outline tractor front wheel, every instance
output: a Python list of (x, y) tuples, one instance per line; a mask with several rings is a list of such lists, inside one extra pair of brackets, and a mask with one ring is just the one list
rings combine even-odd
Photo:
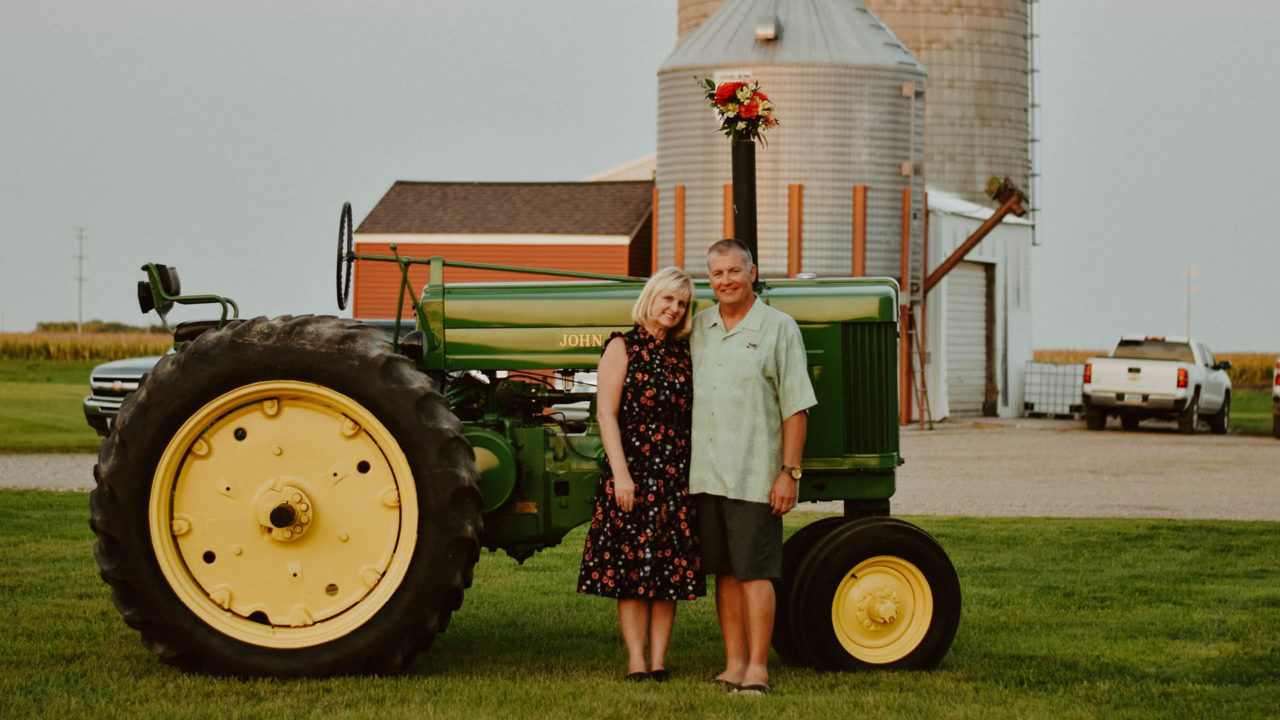
[(461, 599), (477, 557), (480, 503), (472, 453), (439, 391), (407, 358), (391, 352), (390, 338), (376, 328), (337, 318), (259, 318), (203, 335), (161, 361), (139, 389), (125, 400), (113, 434), (102, 443), (91, 498), (92, 526), (98, 538), (94, 552), (117, 609), (161, 660), (188, 670), (235, 675), (304, 676), (399, 672), (444, 629)]
[(879, 517), (860, 520), (834, 530), (816, 543), (808, 553), (797, 572), (788, 607), (790, 627), (805, 629), (795, 635), (799, 653), (811, 666), (826, 670), (882, 669), (930, 669), (937, 666), (950, 647), (958, 627), (961, 607), (960, 585), (954, 567), (937, 541), (920, 528), (895, 518)]
[(816, 543), (848, 521), (842, 517), (830, 517), (818, 520), (799, 529), (789, 537), (783, 545), (782, 554), (783, 577), (773, 582), (776, 601), (775, 620), (772, 637), (773, 648), (784, 662), (795, 665), (803, 662), (798, 650), (795, 634), (805, 630), (790, 625), (789, 602), (795, 586), (796, 571)]

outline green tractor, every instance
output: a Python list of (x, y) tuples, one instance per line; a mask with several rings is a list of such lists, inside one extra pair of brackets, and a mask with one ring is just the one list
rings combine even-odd
[[(594, 393), (573, 377), (595, 369), (603, 342), (612, 330), (625, 330), (644, 279), (494, 266), (352, 252), (349, 206), (338, 237), (338, 307), (346, 306), (354, 261), (398, 263), (402, 295), (414, 308), (417, 326), (387, 330), (347, 318), (311, 316), (240, 319), (234, 303), (223, 297), (183, 295), (174, 269), (152, 263), (139, 287), (140, 306), (164, 316), (175, 304), (216, 303), (223, 310), (218, 320), (180, 324), (175, 330), (176, 353), (165, 356), (126, 402), (100, 449), (91, 504), (96, 559), (118, 610), (162, 661), (194, 672), (285, 677), (398, 672), (431, 644), (461, 605), (481, 548), (501, 549), (521, 563), (589, 519), (604, 448), (594, 418)], [(954, 566), (929, 533), (888, 515), (900, 459), (897, 398), (898, 286), (887, 278), (766, 280), (759, 295), (800, 323), (819, 404), (811, 412), (799, 501), (843, 501), (844, 514), (799, 528), (784, 545), (784, 578), (778, 582), (774, 646), (783, 661), (825, 669), (935, 668), (952, 644), (960, 614), (960, 588)], [(566, 281), (444, 285), (443, 268), (450, 265), (562, 276)], [(429, 280), (419, 295), (410, 291), (409, 267), (429, 264)], [(706, 283), (697, 284), (696, 310), (715, 301)]]

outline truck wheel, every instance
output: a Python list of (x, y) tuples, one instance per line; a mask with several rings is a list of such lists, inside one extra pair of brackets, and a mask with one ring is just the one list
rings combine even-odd
[(1121, 415), (1121, 421), (1122, 429), (1126, 431), (1132, 431), (1137, 429), (1140, 422), (1140, 418), (1134, 415)]
[(833, 670), (872, 669), (930, 669), (937, 666), (952, 644), (958, 625), (961, 607), (960, 587), (955, 569), (935, 539), (916, 526), (897, 519), (881, 517), (855, 521), (828, 534), (813, 547), (799, 567), (789, 607), (791, 627), (806, 629), (795, 637), (801, 656), (815, 668)]
[(1223, 434), (1227, 433), (1229, 429), (1231, 393), (1228, 390), (1224, 397), (1222, 406), (1218, 413), (1210, 417), (1208, 421), (1210, 429), (1213, 434)]
[(1178, 418), (1178, 431), (1183, 434), (1195, 434), (1199, 420), (1199, 390), (1197, 389), (1194, 394), (1187, 407)]
[(1280, 438), (1280, 413), (1273, 413), (1273, 437)]
[(101, 445), (90, 502), (97, 560), (118, 612), (164, 662), (189, 670), (234, 675), (306, 676), (399, 672), (444, 629), (459, 604), (477, 558), (480, 504), (473, 455), (439, 391), (406, 357), (392, 353), (389, 336), (375, 328), (339, 318), (287, 317), (251, 320), (232, 328), (206, 333), (159, 363), (142, 386), (125, 401), (113, 433)]
[(1103, 412), (1092, 408), (1087, 408), (1085, 412), (1086, 429), (1093, 431), (1100, 431), (1105, 429), (1107, 415)]
[(790, 624), (788, 608), (790, 596), (795, 586), (796, 571), (813, 546), (827, 535), (848, 521), (843, 517), (824, 518), (800, 528), (787, 539), (782, 548), (783, 577), (773, 582), (775, 591), (776, 605), (775, 620), (772, 637), (773, 648), (784, 662), (794, 665), (802, 664), (802, 659), (797, 649), (794, 634), (797, 629)]

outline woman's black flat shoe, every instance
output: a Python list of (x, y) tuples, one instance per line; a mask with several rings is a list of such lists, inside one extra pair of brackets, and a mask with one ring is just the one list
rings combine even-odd
[(634, 672), (628, 674), (625, 678), (625, 682), (644, 682), (650, 678), (650, 674), (646, 672)]
[(666, 669), (652, 670), (648, 675), (649, 679), (655, 682), (663, 683), (669, 681), (670, 675)]

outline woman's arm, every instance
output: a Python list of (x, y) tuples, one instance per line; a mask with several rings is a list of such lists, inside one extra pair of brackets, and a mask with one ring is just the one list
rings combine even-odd
[(597, 418), (607, 459), (613, 474), (615, 498), (621, 510), (629, 512), (633, 507), (635, 486), (627, 468), (618, 419), (618, 415), (628, 362), (624, 338), (616, 337), (608, 343), (598, 366), (597, 383)]

